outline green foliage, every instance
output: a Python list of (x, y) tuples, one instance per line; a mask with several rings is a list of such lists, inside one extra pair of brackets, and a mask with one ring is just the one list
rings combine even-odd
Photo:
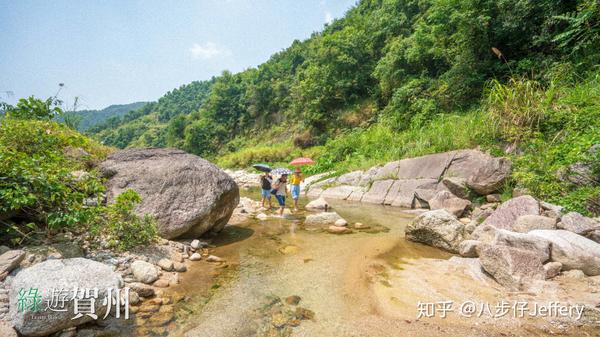
[[(33, 241), (37, 241), (63, 231), (81, 233), (93, 227), (97, 228), (106, 227), (109, 236), (120, 243), (115, 247), (126, 249), (138, 244), (147, 242), (153, 238), (156, 232), (152, 219), (147, 218), (140, 219), (133, 214), (132, 210), (139, 197), (133, 191), (121, 196), (113, 206), (101, 206), (100, 196), (104, 191), (104, 186), (97, 172), (89, 168), (104, 158), (112, 150), (80, 134), (62, 124), (47, 120), (17, 118), (14, 114), (0, 119), (0, 241), (5, 244), (18, 245)], [(77, 147), (88, 155), (76, 157), (71, 154)], [(28, 116), (45, 116), (39, 111), (32, 111)]]
[(7, 117), (19, 119), (51, 120), (56, 116), (64, 113), (60, 107), (60, 101), (55, 98), (49, 98), (45, 100), (38, 99), (32, 96), (31, 97), (19, 99), (15, 107), (4, 103), (1, 108), (5, 111)]
[(100, 232), (105, 238), (111, 248), (116, 248), (122, 250), (127, 250), (137, 246), (149, 243), (155, 240), (158, 234), (155, 220), (149, 215), (142, 217), (137, 216), (134, 211), (135, 207), (140, 203), (142, 199), (135, 191), (129, 189), (117, 196), (115, 202), (104, 209), (105, 216), (101, 219), (102, 229), (95, 228), (95, 230)]
[[(0, 220), (13, 217), (17, 222), (2, 221), (4, 234), (17, 244), (39, 230), (52, 233), (65, 228), (72, 228), (92, 220), (95, 215), (94, 211), (82, 205), (84, 200), (103, 191), (103, 186), (94, 171), (81, 177), (77, 177), (70, 172), (86, 167), (87, 162), (101, 159), (108, 153), (109, 149), (99, 145), (83, 136), (55, 122), (39, 120), (25, 120), (8, 117), (0, 120)], [(90, 154), (87, 158), (73, 159), (65, 157), (65, 151), (71, 147), (80, 147)], [(19, 230), (19, 224), (26, 224)]]
[(598, 47), (600, 44), (600, 3), (596, 0), (585, 0), (580, 3), (576, 11), (566, 13), (555, 17), (558, 21), (566, 22), (568, 25), (567, 29), (554, 37), (553, 41), (558, 43), (563, 50), (570, 50), (571, 55), (578, 59), (583, 61), (585, 65), (597, 65), (600, 60), (600, 56), (598, 52)]

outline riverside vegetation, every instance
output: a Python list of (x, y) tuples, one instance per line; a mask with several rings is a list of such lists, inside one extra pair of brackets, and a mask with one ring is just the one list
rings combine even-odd
[(155, 146), (180, 148), (213, 160), (225, 167), (247, 167), (256, 161), (285, 162), (300, 154), (316, 158), (319, 162), (307, 173), (316, 173), (334, 170), (339, 174), (407, 157), (478, 146), (496, 155), (506, 151), (515, 164), (513, 178), (506, 186), (505, 196), (515, 187), (528, 188), (534, 195), (587, 214), (598, 204), (599, 186), (579, 186), (559, 177), (560, 173), (579, 163), (589, 163), (598, 176), (598, 152), (587, 151), (600, 139), (600, 73), (598, 66), (600, 55), (597, 46), (600, 42), (599, 4), (592, 0), (568, 1), (385, 1), (363, 0), (345, 15), (304, 41), (297, 41), (259, 66), (236, 74), (226, 72), (208, 81), (194, 82), (173, 90), (158, 100), (120, 118), (113, 118), (89, 129), (92, 136), (108, 145), (123, 147)]

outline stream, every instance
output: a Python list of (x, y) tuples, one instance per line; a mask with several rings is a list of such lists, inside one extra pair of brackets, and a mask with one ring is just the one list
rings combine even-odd
[[(499, 300), (505, 294), (497, 285), (473, 281), (477, 277), (469, 267), (455, 266), (447, 261), (452, 255), (438, 249), (404, 240), (404, 229), (414, 216), (398, 208), (342, 202), (332, 204), (335, 211), (351, 224), (358, 222), (369, 225), (371, 229), (342, 235), (300, 229), (301, 222), (308, 212), (301, 211), (285, 218), (270, 217), (263, 222), (253, 218), (228, 226), (213, 239), (214, 254), (227, 261), (221, 264), (207, 263), (191, 268), (181, 276), (181, 283), (168, 289), (167, 294), (172, 298), (184, 299), (175, 306), (175, 320), (158, 335), (227, 337), (242, 336), (411, 336), (444, 334), (494, 336), (545, 335), (550, 329), (545, 321), (526, 319), (527, 324), (510, 319), (463, 318), (455, 314), (446, 318), (434, 317), (417, 320), (417, 303), (450, 300), (458, 303), (467, 299), (491, 302)], [(243, 191), (242, 196), (257, 198), (256, 191)], [(302, 208), (309, 200), (301, 199)]]

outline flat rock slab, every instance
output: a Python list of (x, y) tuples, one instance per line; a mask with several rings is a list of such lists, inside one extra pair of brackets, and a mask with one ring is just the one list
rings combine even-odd
[(400, 160), (398, 163), (398, 170), (397, 179), (417, 179), (426, 178), (440, 180), (442, 175), (447, 168), (455, 154), (452, 152), (445, 152), (418, 157)]
[(345, 185), (341, 185), (339, 186), (331, 187), (325, 190), (321, 193), (320, 197), (325, 199), (329, 198), (334, 199), (345, 200), (355, 191), (362, 191), (361, 187)]
[[(397, 191), (391, 202), (391, 206), (408, 208), (412, 208), (416, 205), (414, 205), (415, 194), (417, 190), (435, 190), (438, 181), (435, 179), (409, 179), (407, 180), (398, 180), (393, 183), (397, 185), (393, 189)], [(387, 199), (391, 199), (391, 197)]]
[(388, 191), (393, 184), (394, 180), (389, 179), (385, 180), (374, 181), (371, 187), (368, 192), (363, 195), (361, 200), (362, 202), (378, 204), (383, 204), (386, 198)]

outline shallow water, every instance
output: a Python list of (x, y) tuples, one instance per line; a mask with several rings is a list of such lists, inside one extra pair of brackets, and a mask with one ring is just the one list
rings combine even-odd
[[(448, 268), (451, 264), (444, 261), (453, 256), (438, 249), (404, 240), (404, 228), (414, 216), (396, 208), (338, 201), (331, 206), (351, 224), (361, 222), (379, 230), (368, 232), (355, 231), (351, 234), (335, 235), (320, 231), (314, 232), (301, 229), (301, 222), (308, 212), (301, 211), (285, 218), (270, 218), (264, 222), (252, 219), (228, 227), (213, 240), (215, 254), (225, 259), (226, 263), (218, 265), (200, 261), (181, 276), (181, 284), (168, 289), (167, 295), (186, 297), (176, 308), (177, 319), (169, 325), (168, 336), (320, 336), (473, 335), (538, 335), (537, 325), (532, 328), (513, 321), (467, 321), (456, 318), (416, 320), (417, 302), (449, 299), (456, 300), (473, 298), (482, 301), (496, 301), (503, 292), (495, 285), (488, 286), (474, 282), (465, 270)], [(290, 315), (298, 307), (309, 310), (315, 314), (311, 319), (277, 321)], [(284, 298), (297, 294), (301, 299), (297, 306), (285, 304)], [(243, 192), (254, 197), (258, 192)], [(302, 199), (301, 207), (308, 201)]]

